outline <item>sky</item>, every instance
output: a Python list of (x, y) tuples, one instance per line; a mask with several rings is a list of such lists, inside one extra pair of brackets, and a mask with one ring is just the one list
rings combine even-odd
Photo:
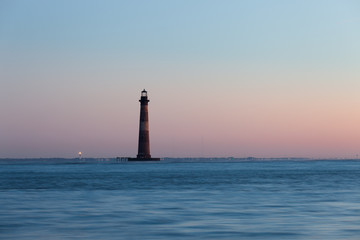
[(140, 93), (144, 88), (148, 91), (151, 153), (153, 157), (279, 157), (354, 158), (360, 153), (360, 3), (356, 0), (176, 0), (125, 0), (121, 1), (67, 0), (58, 1), (40, 0), (0, 0), (0, 158), (75, 157), (80, 150), (84, 157), (134, 157), (137, 153)]

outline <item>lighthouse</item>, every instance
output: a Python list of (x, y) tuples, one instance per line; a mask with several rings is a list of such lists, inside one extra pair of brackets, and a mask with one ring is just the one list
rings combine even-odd
[(138, 153), (136, 158), (130, 158), (127, 160), (132, 161), (158, 161), (161, 159), (159, 158), (151, 158), (150, 149), (149, 125), (148, 110), (148, 104), (149, 102), (147, 92), (145, 89), (141, 92), (141, 97), (139, 101), (140, 103), (140, 113), (139, 130), (138, 149)]

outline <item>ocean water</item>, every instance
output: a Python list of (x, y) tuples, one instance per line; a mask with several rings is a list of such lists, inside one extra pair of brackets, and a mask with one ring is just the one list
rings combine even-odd
[(360, 239), (360, 161), (249, 161), (185, 162), (177, 161), (145, 162), (124, 162), (82, 161), (0, 161), (0, 239), (187, 239)]

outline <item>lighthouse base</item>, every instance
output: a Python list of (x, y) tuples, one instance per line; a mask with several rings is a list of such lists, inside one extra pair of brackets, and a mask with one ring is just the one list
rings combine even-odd
[(128, 161), (160, 161), (160, 158), (128, 158)]

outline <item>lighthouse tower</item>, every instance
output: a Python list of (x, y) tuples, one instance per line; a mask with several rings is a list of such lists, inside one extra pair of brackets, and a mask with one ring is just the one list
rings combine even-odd
[(139, 101), (140, 103), (140, 115), (139, 130), (138, 149), (138, 153), (136, 158), (130, 158), (127, 160), (132, 161), (157, 161), (161, 159), (159, 158), (151, 158), (150, 149), (149, 128), (148, 110), (148, 106), (149, 100), (148, 101), (147, 91), (144, 89), (141, 93), (141, 97)]
[(141, 93), (141, 99), (139, 100), (140, 104), (140, 117), (139, 130), (138, 149), (138, 153), (137, 158), (151, 158), (150, 151), (149, 131), (148, 110), (148, 105), (149, 99), (148, 101), (147, 91), (144, 89)]

